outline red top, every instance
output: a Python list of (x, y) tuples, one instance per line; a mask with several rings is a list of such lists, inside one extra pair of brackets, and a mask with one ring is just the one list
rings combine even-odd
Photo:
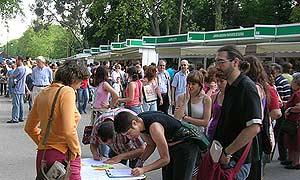
[[(294, 92), (289, 100), (286, 104), (286, 109), (290, 107), (292, 107), (296, 106), (296, 104), (300, 103), (300, 90), (296, 90), (298, 91)], [(296, 121), (300, 121), (300, 113), (290, 113), (286, 118), (287, 120)]]
[[(134, 99), (131, 101), (126, 102), (126, 106), (137, 106), (141, 104), (140, 98), (141, 94), (141, 89), (140, 91), (142, 84), (143, 83), (139, 80), (135, 81), (136, 83), (136, 87), (134, 91)], [(125, 91), (126, 98), (127, 97), (129, 97), (129, 90), (128, 85)]]
[(88, 87), (88, 79), (86, 79), (82, 80), (82, 82), (80, 88), (85, 89)]
[(269, 85), (268, 84), (269, 96), (270, 98), (268, 99), (270, 99), (268, 104), (268, 108), (270, 112), (271, 111), (275, 109), (280, 109), (279, 99), (278, 94), (276, 90), (273, 86)]

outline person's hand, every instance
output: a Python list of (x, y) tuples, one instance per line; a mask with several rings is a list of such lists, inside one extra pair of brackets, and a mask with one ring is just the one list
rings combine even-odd
[(93, 159), (97, 161), (98, 161), (102, 160), (103, 156), (97, 153), (98, 154), (93, 154)]
[(171, 105), (175, 106), (176, 105), (174, 100), (172, 100), (171, 103)]
[(144, 173), (144, 169), (142, 168), (135, 168), (133, 169), (132, 169), (131, 173), (133, 174), (131, 175), (138, 176), (145, 174)]
[(222, 165), (226, 165), (229, 164), (230, 161), (230, 157), (226, 157), (224, 153), (222, 153), (222, 154), (219, 161)]
[(285, 117), (286, 119), (289, 114), (290, 116), (290, 113), (291, 107), (287, 109), (286, 109), (285, 113)]
[(159, 105), (163, 105), (163, 101), (161, 97)]
[(109, 159), (105, 161), (104, 162), (104, 163), (109, 164), (117, 164), (118, 163), (123, 159), (119, 156), (115, 156), (115, 157)]

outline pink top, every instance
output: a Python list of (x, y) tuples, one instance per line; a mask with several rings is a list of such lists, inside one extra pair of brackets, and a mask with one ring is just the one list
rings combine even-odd
[[(126, 106), (136, 106), (141, 104), (140, 99), (142, 82), (140, 80), (136, 80), (138, 81), (135, 81), (136, 85), (136, 87), (134, 91), (134, 99), (131, 101), (126, 102)], [(125, 91), (126, 98), (127, 97), (129, 97), (129, 90), (128, 85)]]
[(93, 105), (94, 108), (96, 109), (107, 108), (107, 107), (109, 104), (109, 92), (105, 91), (103, 87), (104, 83), (105, 82), (101, 82), (96, 89), (95, 95), (95, 99)]

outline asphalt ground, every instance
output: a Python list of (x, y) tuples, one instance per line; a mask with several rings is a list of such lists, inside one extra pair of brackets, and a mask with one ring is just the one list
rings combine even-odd
[[(11, 100), (0, 95), (0, 140), (1, 144), (0, 149), (0, 180), (33, 180), (35, 177), (35, 166), (36, 146), (26, 133), (24, 131), (24, 123), (12, 124), (7, 124), (6, 121), (10, 120), (11, 114)], [(300, 180), (300, 170), (286, 170), (280, 165), (278, 160), (274, 160), (274, 161), (266, 166), (264, 180)], [(83, 114), (78, 129), (78, 133), (81, 139), (83, 130), (85, 125), (89, 124), (90, 115), (90, 108), (87, 114)], [(161, 170), (157, 170), (146, 174), (148, 180), (161, 180)], [(82, 157), (92, 157), (88, 146), (82, 144)], [(146, 164), (152, 162), (158, 158), (158, 154), (156, 150), (155, 153), (147, 160)], [(28, 104), (25, 104), (25, 118), (28, 112)], [(278, 155), (279, 154), (275, 153), (274, 159), (277, 159)]]

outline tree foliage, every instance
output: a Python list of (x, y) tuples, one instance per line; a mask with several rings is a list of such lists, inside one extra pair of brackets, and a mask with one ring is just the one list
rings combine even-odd
[(16, 40), (13, 40), (7, 43), (8, 48), (10, 56), (16, 56), (16, 55), (36, 57), (41, 55), (49, 58), (54, 59), (66, 57), (73, 55), (76, 52), (73, 50), (79, 46), (76, 43), (71, 34), (60, 26), (56, 25), (50, 25), (47, 30), (43, 29), (37, 32), (31, 27), (25, 31), (22, 37)]
[(9, 19), (14, 17), (18, 14), (22, 14), (22, 10), (20, 6), (21, 0), (0, 0), (0, 20), (1, 18), (5, 19)]
[[(83, 36), (85, 27), (89, 25), (90, 23), (89, 19), (85, 16), (91, 4), (94, 2), (90, 0), (44, 0), (46, 1), (40, 0), (36, 0), (35, 8), (35, 12), (38, 17), (38, 20), (34, 22), (37, 27), (44, 27), (55, 22), (59, 24), (70, 32), (78, 42), (81, 46), (83, 48), (88, 46), (88, 42), (85, 40), (85, 36)], [(35, 28), (38, 29), (40, 28)]]
[[(109, 44), (111, 41), (124, 40), (128, 38), (140, 38), (144, 35), (163, 35), (178, 34), (178, 31), (185, 33), (189, 31), (207, 31), (224, 29), (228, 28), (249, 27), (255, 24), (281, 24), (293, 22), (299, 22), (299, 9), (298, 5), (299, 1), (291, 0), (185, 0), (106, 0), (37, 0), (34, 9), (38, 17), (34, 24), (34, 28), (35, 32), (46, 30), (49, 24), (58, 23), (72, 35), (78, 42), (81, 48), (87, 48), (104, 44)], [(15, 0), (3, 0), (12, 2)]]

